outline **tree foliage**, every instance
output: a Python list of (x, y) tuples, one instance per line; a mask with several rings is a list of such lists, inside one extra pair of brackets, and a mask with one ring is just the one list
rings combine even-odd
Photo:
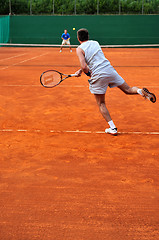
[(84, 14), (97, 14), (97, 6), (98, 4), (99, 14), (118, 14), (119, 12), (122, 14), (142, 14), (140, 13), (149, 14), (159, 14), (159, 0), (0, 0), (0, 15), (5, 15), (9, 14), (9, 1), (11, 4), (11, 14), (32, 14), (36, 15), (41, 14), (52, 14), (63, 15)]

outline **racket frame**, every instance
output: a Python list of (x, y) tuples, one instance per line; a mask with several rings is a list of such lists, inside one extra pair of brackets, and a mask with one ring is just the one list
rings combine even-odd
[[(77, 76), (76, 74), (68, 74), (70, 75), (64, 74), (56, 70), (47, 70), (43, 72), (40, 77), (40, 82), (43, 87), (47, 88), (51, 88), (55, 87), (65, 80), (66, 79), (70, 77)], [(61, 80), (56, 84), (52, 86), (47, 86), (43, 84), (42, 79), (43, 75), (48, 72), (53, 72), (51, 71), (59, 73), (61, 78)], [(64, 78), (62, 78), (62, 76), (67, 76)]]

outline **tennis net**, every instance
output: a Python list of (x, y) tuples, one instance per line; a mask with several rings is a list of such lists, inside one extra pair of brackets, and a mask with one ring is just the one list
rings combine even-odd
[[(2, 43), (4, 42), (0, 43), (0, 46), (5, 47), (36, 47), (34, 48), (39, 47), (43, 48), (45, 47), (58, 48), (62, 46), (59, 44), (30, 44), (14, 43)], [(154, 48), (159, 47), (159, 44), (136, 44), (132, 45), (101, 45), (102, 48)], [(63, 45), (64, 48), (67, 48), (71, 46), (73, 48), (75, 48), (79, 46), (77, 45)]]

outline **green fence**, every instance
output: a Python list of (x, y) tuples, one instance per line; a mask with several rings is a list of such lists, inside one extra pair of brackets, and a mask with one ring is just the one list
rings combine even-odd
[(7, 43), (9, 40), (10, 24), (10, 17), (8, 16), (2, 16), (4, 17), (0, 17), (0, 43)]
[[(24, 43), (57, 44), (61, 44), (61, 35), (64, 29), (67, 29), (71, 36), (71, 44), (78, 44), (76, 36), (76, 31), (80, 28), (88, 28), (90, 35), (90, 39), (98, 40), (101, 45), (113, 45), (144, 44), (159, 44), (159, 15), (127, 15), (121, 16), (115, 15), (106, 15), (102, 16), (11, 16), (10, 23), (10, 43)], [(72, 28), (76, 28), (75, 32)]]

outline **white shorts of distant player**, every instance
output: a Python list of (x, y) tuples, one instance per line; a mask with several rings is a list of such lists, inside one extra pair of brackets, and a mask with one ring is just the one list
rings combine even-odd
[(62, 45), (70, 45), (70, 42), (68, 38), (67, 40), (63, 40), (62, 43)]

